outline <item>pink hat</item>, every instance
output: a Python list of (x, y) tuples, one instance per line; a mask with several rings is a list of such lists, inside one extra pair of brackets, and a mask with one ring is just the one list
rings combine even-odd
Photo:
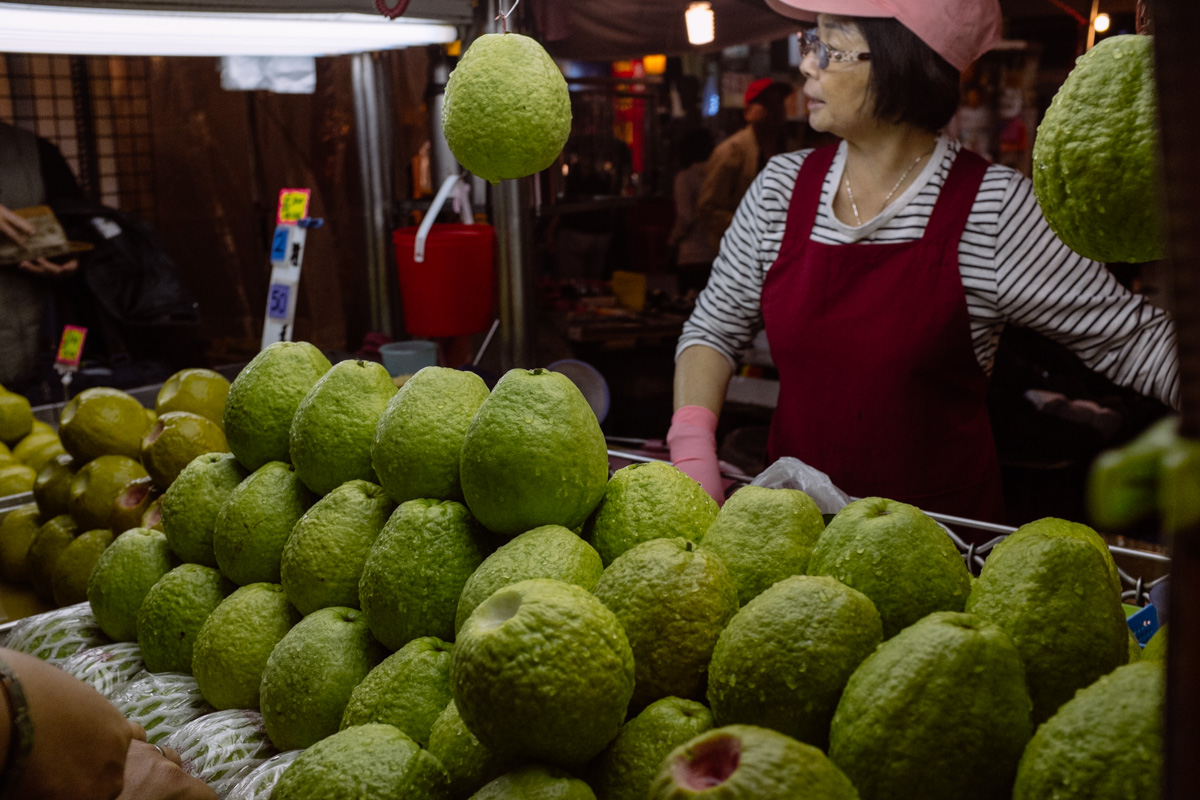
[(880, 17), (896, 19), (961, 72), (1000, 40), (1002, 24), (999, 0), (767, 0), (767, 4), (777, 12), (794, 19), (813, 21), (818, 13), (850, 17)]

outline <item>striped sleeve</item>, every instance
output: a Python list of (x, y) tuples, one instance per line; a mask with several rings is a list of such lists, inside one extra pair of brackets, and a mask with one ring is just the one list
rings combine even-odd
[(998, 220), (996, 250), (997, 309), (1006, 322), (1031, 328), (1070, 348), (1088, 367), (1123, 385), (1179, 408), (1179, 383), (1173, 322), (1167, 313), (1123, 287), (1103, 265), (1078, 255), (1060, 242), (1044, 219), (1028, 179), (1013, 172)]
[(763, 326), (761, 308), (761, 294), (767, 271), (778, 256), (786, 223), (787, 212), (798, 171), (808, 150), (773, 158), (755, 180), (739, 205), (732, 223), (725, 233), (707, 285), (698, 298), (695, 310), (685, 324), (676, 351), (676, 357), (690, 346), (706, 345), (722, 353), (736, 370), (740, 353)]

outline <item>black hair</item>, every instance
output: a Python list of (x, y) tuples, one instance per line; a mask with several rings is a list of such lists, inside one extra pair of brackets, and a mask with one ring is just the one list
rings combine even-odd
[(707, 161), (714, 148), (713, 135), (705, 128), (695, 128), (687, 133), (681, 138), (679, 146), (680, 166), (686, 168), (694, 164)]
[(874, 102), (874, 116), (881, 121), (910, 124), (934, 134), (947, 125), (960, 105), (960, 72), (901, 23), (893, 18), (854, 18), (870, 52), (871, 76), (869, 80), (869, 93)]

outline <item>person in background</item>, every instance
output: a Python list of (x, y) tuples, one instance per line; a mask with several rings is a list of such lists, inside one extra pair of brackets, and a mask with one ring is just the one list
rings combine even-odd
[(1180, 390), (1174, 326), (1168, 314), (1123, 287), (1102, 264), (1081, 257), (1058, 240), (1042, 216), (1029, 179), (1011, 168), (989, 163), (940, 133), (959, 105), (960, 73), (1001, 39), (999, 0), (767, 0), (777, 10), (818, 24), (804, 34), (801, 68), (811, 127), (841, 137), (838, 145), (773, 158), (751, 187), (722, 243), (711, 277), (681, 335), (676, 354), (675, 414), (667, 437), (673, 462), (722, 500), (714, 433), (739, 352), (763, 328), (781, 380), (766, 453), (769, 462), (790, 455), (822, 471), (851, 496), (884, 496), (932, 511), (984, 520), (1005, 520), (1000, 468), (986, 401), (997, 345), (1005, 325), (1024, 326), (1066, 346), (1090, 368), (1119, 384), (1178, 408)]
[(146, 731), (128, 720), (92, 687), (34, 656), (0, 648), (0, 797), (56, 800), (216, 800), (217, 794), (200, 780), (183, 772), (179, 755), (172, 750), (145, 743)]
[(708, 161), (706, 175), (697, 204), (696, 216), (704, 228), (713, 249), (717, 249), (733, 218), (740, 201), (769, 159), (785, 151), (786, 101), (795, 91), (793, 85), (763, 78), (751, 83), (744, 94), (744, 115), (746, 126), (719, 144)]
[[(11, 210), (40, 205), (53, 205), (64, 200), (83, 200), (83, 195), (65, 159), (53, 144), (22, 129), (0, 122), (0, 235), (22, 244), (33, 231), (29, 224)], [(35, 367), (39, 339), (52, 279), (71, 273), (79, 266), (75, 259), (61, 265), (44, 258), (12, 266), (0, 266), (0, 384), (11, 387), (20, 385), (31, 377)]]
[(670, 245), (677, 248), (676, 266), (680, 293), (699, 292), (707, 282), (716, 253), (704, 229), (697, 220), (696, 209), (701, 188), (705, 179), (708, 159), (713, 151), (713, 139), (711, 134), (703, 128), (696, 128), (685, 135), (680, 142), (680, 169), (674, 180), (675, 221), (668, 240)]

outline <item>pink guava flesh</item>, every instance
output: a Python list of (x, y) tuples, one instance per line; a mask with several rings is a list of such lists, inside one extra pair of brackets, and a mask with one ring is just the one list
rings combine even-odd
[(691, 753), (677, 758), (673, 766), (673, 773), (676, 783), (682, 788), (690, 790), (702, 790), (722, 785), (737, 769), (740, 761), (741, 741), (731, 736), (720, 736), (701, 743), (692, 749)]

